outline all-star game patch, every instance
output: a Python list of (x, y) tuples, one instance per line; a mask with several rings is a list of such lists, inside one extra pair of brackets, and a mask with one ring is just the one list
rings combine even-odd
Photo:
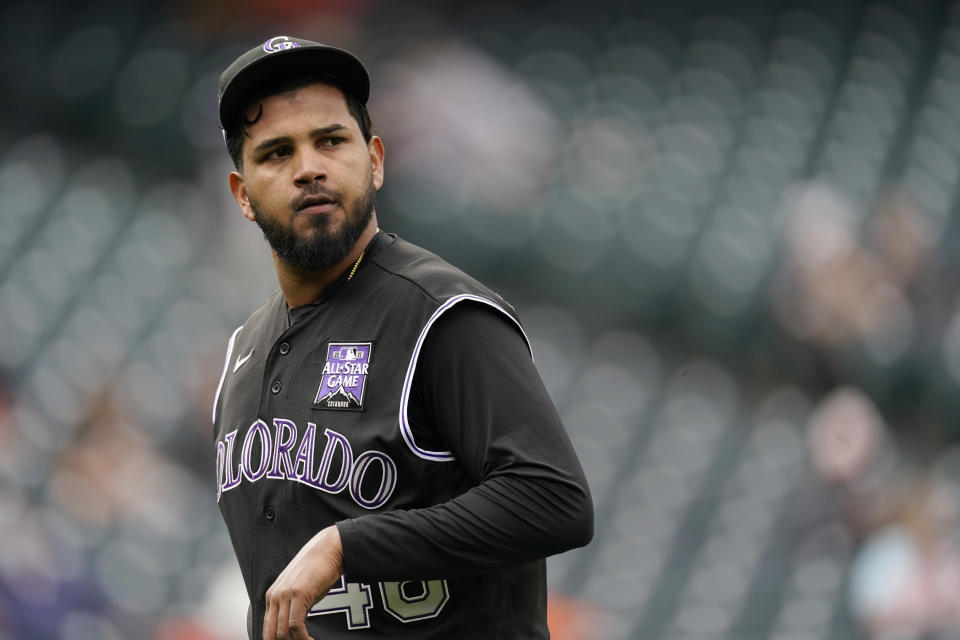
[(315, 399), (313, 407), (319, 409), (354, 410), (362, 410), (366, 383), (372, 351), (372, 342), (354, 343), (331, 343), (329, 345), (320, 386)]

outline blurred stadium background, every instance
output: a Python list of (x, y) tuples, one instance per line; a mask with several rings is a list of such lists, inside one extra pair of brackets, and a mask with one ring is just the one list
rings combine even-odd
[(957, 218), (960, 154), (960, 2), (901, 0), (422, 2), (258, 0), (203, 2), (13, 2), (0, 8), (0, 55), (4, 93), (0, 123), (0, 640), (231, 640), (243, 638), (244, 596), (215, 500), (209, 409), (229, 332), (276, 287), (272, 267), (257, 229), (243, 222), (225, 187), (228, 163), (215, 117), (216, 78), (230, 60), (256, 42), (285, 31), (352, 49), (373, 71), (373, 122), (387, 145), (387, 182), (377, 206), (383, 227), (426, 246), (490, 283), (516, 304), (533, 340), (539, 367), (581, 455), (597, 505), (596, 539), (588, 548), (549, 560), (554, 637), (695, 640), (955, 638), (960, 634), (960, 546), (956, 521), (960, 475), (960, 229)]

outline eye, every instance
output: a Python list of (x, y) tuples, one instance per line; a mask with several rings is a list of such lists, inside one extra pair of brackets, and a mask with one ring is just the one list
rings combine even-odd
[(345, 138), (333, 136), (326, 136), (319, 139), (319, 145), (329, 147), (338, 145), (345, 142)]
[(291, 155), (292, 152), (290, 148), (285, 146), (281, 146), (275, 148), (269, 152), (264, 156), (264, 159), (276, 159), (285, 157)]

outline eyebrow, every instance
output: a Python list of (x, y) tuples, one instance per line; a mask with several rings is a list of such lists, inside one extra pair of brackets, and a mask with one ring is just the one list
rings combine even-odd
[[(252, 151), (253, 155), (257, 155), (275, 146), (292, 143), (293, 139), (289, 136), (281, 136), (266, 140), (257, 145)], [(316, 129), (310, 132), (310, 138), (317, 138), (347, 128), (343, 124), (335, 123), (324, 127)]]

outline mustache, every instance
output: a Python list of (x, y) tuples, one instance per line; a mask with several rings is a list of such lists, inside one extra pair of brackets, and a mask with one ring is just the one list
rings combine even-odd
[(295, 213), (307, 206), (321, 202), (327, 201), (336, 203), (340, 201), (340, 194), (321, 185), (312, 185), (304, 189), (295, 199), (291, 201), (291, 208)]

